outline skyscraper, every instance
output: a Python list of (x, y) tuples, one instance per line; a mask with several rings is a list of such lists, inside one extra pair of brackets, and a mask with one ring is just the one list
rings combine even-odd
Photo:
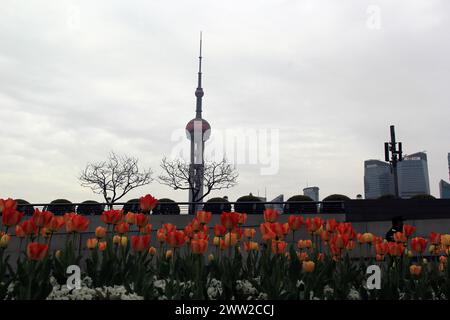
[[(447, 182), (443, 180), (442, 179), (439, 183), (440, 197), (442, 199), (450, 199), (450, 183)], [(449, 182), (450, 180), (450, 153), (448, 153), (448, 162), (449, 178)]]
[(364, 163), (364, 183), (365, 199), (375, 199), (381, 196), (389, 194), (394, 194), (394, 184), (393, 175), (389, 163), (384, 162), (379, 160), (366, 160)]
[[(200, 51), (199, 58), (198, 81), (197, 87), (195, 92), (196, 100), (196, 117), (187, 123), (186, 128), (186, 133), (191, 145), (190, 154), (189, 181), (190, 185), (189, 196), (189, 202), (198, 202), (203, 196), (204, 170), (204, 151), (205, 141), (209, 138), (211, 129), (210, 125), (206, 120), (202, 118), (202, 98), (204, 94), (202, 86), (202, 37), (200, 33)], [(191, 208), (190, 210), (195, 212), (195, 208)]]
[(399, 193), (401, 198), (410, 198), (415, 195), (420, 194), (430, 194), (429, 179), (428, 169), (427, 162), (427, 157), (426, 153), (422, 152), (418, 152), (404, 157), (402, 162), (399, 162), (398, 167)]

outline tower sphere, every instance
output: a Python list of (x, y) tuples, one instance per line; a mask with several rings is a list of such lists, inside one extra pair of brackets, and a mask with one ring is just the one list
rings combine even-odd
[(196, 126), (198, 126), (198, 131), (199, 129), (199, 132), (201, 127), (203, 137), (203, 141), (204, 141), (208, 140), (210, 136), (211, 128), (210, 124), (205, 119), (199, 118), (195, 118), (193, 119), (187, 123), (186, 128), (186, 135), (189, 140), (191, 140), (194, 136), (194, 131)]

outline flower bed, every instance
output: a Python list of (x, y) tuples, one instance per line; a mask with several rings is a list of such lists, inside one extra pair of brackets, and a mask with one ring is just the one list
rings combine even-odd
[[(89, 225), (89, 218), (73, 213), (57, 216), (50, 212), (36, 209), (31, 219), (23, 221), (23, 213), (17, 211), (17, 205), (13, 199), (0, 200), (0, 211), (2, 215), (2, 230), (0, 236), (0, 298), (9, 299), (237, 299), (448, 299), (450, 295), (450, 269), (447, 262), (450, 245), (450, 235), (433, 233), (426, 239), (414, 236), (415, 228), (405, 224), (403, 231), (394, 234), (394, 241), (389, 242), (371, 233), (358, 234), (350, 223), (324, 220), (319, 217), (305, 219), (302, 215), (290, 215), (286, 224), (278, 222), (279, 212), (270, 208), (264, 211), (264, 222), (257, 229), (244, 227), (248, 216), (244, 213), (226, 212), (221, 214), (220, 223), (210, 227), (211, 212), (201, 211), (182, 229), (172, 224), (163, 224), (155, 231), (151, 225), (149, 212), (155, 207), (157, 200), (149, 195), (140, 199), (142, 213), (124, 213), (120, 210), (107, 210), (101, 216), (102, 225), (96, 228), (94, 237), (87, 240), (83, 247), (89, 248), (89, 255), (83, 257), (80, 253), (79, 238)], [(381, 273), (379, 290), (367, 286), (367, 268), (372, 265), (379, 266)], [(69, 288), (67, 268), (74, 265), (81, 268), (81, 288)], [(17, 250), (20, 254), (13, 266), (6, 252), (12, 235), (21, 239)], [(67, 233), (63, 249), (59, 250), (50, 248), (53, 234), (64, 228)], [(302, 228), (310, 235), (296, 242), (290, 241)], [(365, 257), (351, 254), (357, 245)], [(150, 243), (151, 233), (156, 233), (157, 243)], [(255, 241), (258, 232), (261, 240)]]

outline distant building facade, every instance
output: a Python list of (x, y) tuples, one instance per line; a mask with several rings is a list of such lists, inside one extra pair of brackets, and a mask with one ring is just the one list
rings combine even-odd
[(450, 199), (450, 183), (447, 182), (443, 180), (442, 179), (439, 183), (440, 197), (442, 199)]
[(309, 197), (315, 201), (319, 201), (319, 187), (307, 187), (303, 189), (303, 193), (304, 195)]
[(375, 199), (381, 196), (389, 194), (394, 194), (394, 183), (393, 176), (389, 163), (384, 162), (379, 160), (366, 160), (364, 163), (364, 187), (365, 199)]
[(427, 161), (427, 157), (426, 153), (422, 152), (417, 153), (405, 156), (402, 161), (398, 163), (398, 171), (399, 193), (401, 198), (410, 198), (418, 194), (430, 194), (429, 177)]

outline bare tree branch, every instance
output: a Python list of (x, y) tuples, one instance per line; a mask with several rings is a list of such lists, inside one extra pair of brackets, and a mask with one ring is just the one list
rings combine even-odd
[(180, 159), (168, 160), (167, 158), (163, 158), (161, 162), (162, 174), (158, 176), (159, 183), (166, 185), (176, 190), (191, 190), (194, 196), (194, 201), (201, 201), (214, 190), (228, 189), (236, 185), (237, 183), (238, 174), (234, 167), (224, 159), (219, 162), (209, 161), (205, 161), (203, 174), (204, 178), (203, 180), (204, 194), (200, 197), (198, 197), (200, 189), (195, 187), (193, 181), (190, 181), (189, 176), (190, 164)]
[(79, 179), (82, 187), (89, 187), (95, 193), (102, 194), (106, 202), (112, 204), (120, 199), (130, 191), (138, 187), (146, 185), (153, 181), (151, 168), (140, 172), (138, 164), (138, 159), (124, 155), (120, 156), (111, 151), (106, 161), (95, 163), (88, 163), (86, 167), (81, 173)]

